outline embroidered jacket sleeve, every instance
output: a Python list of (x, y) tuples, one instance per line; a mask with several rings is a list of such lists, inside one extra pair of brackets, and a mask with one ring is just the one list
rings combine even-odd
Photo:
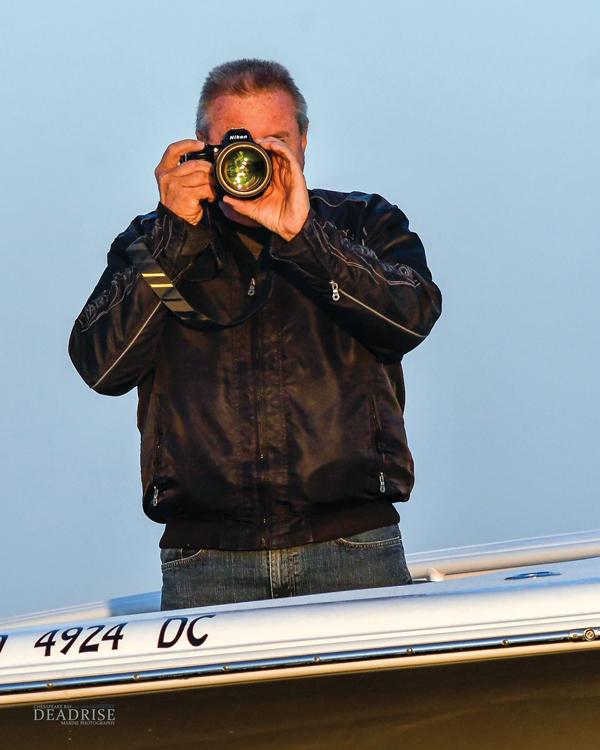
[(300, 283), (327, 306), (328, 313), (379, 358), (383, 363), (392, 363), (417, 346), (429, 333), (441, 313), (441, 293), (431, 278), (421, 241), (408, 227), (408, 220), (402, 211), (379, 196), (354, 193), (348, 196), (324, 191), (313, 191), (310, 213), (300, 233), (289, 242), (278, 239), (272, 243), (271, 253), (272, 257), (293, 267)]
[(158, 262), (167, 276), (175, 280), (186, 270), (192, 258), (208, 246), (210, 239), (209, 230), (201, 224), (195, 227), (186, 223), (160, 205), (158, 211), (139, 217), (114, 241), (108, 254), (108, 264), (98, 284), (75, 323), (70, 337), (69, 352), (74, 365), (86, 383), (97, 392), (109, 395), (121, 395), (139, 384), (154, 367), (154, 358), (167, 310), (144, 279), (125, 251), (134, 243), (144, 243)]

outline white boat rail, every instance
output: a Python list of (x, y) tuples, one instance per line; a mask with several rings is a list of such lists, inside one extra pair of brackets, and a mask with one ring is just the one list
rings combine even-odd
[[(437, 581), (495, 571), (538, 565), (544, 565), (600, 557), (600, 529), (559, 535), (536, 537), (497, 543), (488, 543), (407, 554), (406, 558), (413, 578), (416, 582), (425, 581)], [(160, 592), (156, 591), (34, 613), (0, 619), (0, 626), (2, 630), (48, 624), (140, 614), (160, 611)]]

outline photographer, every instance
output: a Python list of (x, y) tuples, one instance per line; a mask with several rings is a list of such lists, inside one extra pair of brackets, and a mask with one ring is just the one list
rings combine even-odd
[[(107, 268), (72, 330), (71, 358), (86, 383), (100, 394), (119, 395), (138, 387), (144, 511), (166, 528), (160, 543), (163, 576), (162, 609), (410, 583), (393, 503), (407, 500), (413, 484), (413, 466), (403, 426), (404, 391), (400, 359), (426, 337), (440, 313), (442, 300), (427, 268), (423, 248), (401, 211), (376, 195), (307, 189), (303, 172), (308, 123), (306, 103), (286, 69), (276, 63), (244, 59), (216, 67), (205, 81), (198, 109), (196, 138), (169, 145), (155, 172), (161, 199), (156, 211), (136, 218), (111, 246)], [(252, 174), (241, 171), (227, 184), (233, 168), (218, 161), (231, 139), (247, 137), (252, 153), (265, 151), (270, 179), (255, 198), (242, 193)]]

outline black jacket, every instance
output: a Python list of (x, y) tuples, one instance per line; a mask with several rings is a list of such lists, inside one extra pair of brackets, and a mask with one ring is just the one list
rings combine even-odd
[[(70, 344), (71, 359), (87, 384), (100, 393), (118, 395), (138, 386), (144, 510), (152, 520), (168, 524), (160, 546), (241, 549), (277, 548), (325, 540), (378, 527), (399, 520), (392, 503), (407, 500), (413, 484), (413, 465), (403, 426), (404, 389), (400, 359), (426, 337), (441, 312), (441, 298), (427, 267), (422, 245), (403, 213), (378, 195), (311, 190), (311, 212), (301, 232), (288, 243), (273, 234), (257, 263), (214, 206), (196, 228), (159, 206), (156, 212), (136, 218), (111, 246), (106, 271), (73, 328)], [(201, 314), (202, 324), (186, 323), (160, 301), (126, 251), (138, 247), (148, 248), (182, 295)]]

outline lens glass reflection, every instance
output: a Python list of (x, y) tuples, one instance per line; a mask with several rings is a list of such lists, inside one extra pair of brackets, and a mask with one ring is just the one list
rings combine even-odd
[(265, 179), (267, 172), (267, 165), (262, 154), (254, 149), (241, 147), (233, 150), (224, 157), (222, 167), (223, 178), (231, 189), (239, 193), (246, 193), (257, 189)]

